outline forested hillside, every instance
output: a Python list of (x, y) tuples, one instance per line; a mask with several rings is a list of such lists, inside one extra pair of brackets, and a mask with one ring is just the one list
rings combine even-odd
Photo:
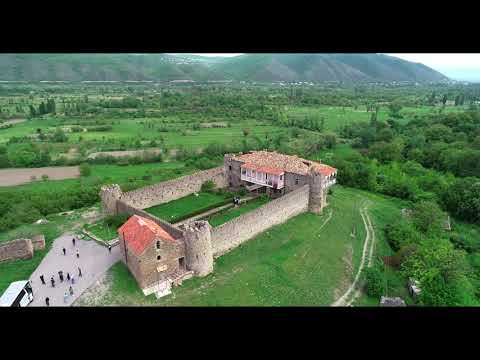
[(167, 54), (0, 54), (0, 81), (139, 81), (145, 80), (154, 81), (189, 80), (199, 81), (218, 80), (236, 80), (265, 82), (292, 81), (321, 82), (332, 81), (349, 83), (366, 82), (440, 82), (448, 80), (445, 76), (423, 65), (380, 54), (251, 54), (230, 58), (213, 58), (184, 54), (171, 55)]

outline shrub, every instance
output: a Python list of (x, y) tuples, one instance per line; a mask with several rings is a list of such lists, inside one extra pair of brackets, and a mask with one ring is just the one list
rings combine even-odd
[(91, 169), (90, 165), (86, 163), (82, 163), (79, 167), (80, 173), (81, 176), (86, 177), (90, 176), (91, 174)]
[(213, 191), (215, 187), (215, 183), (211, 180), (207, 180), (209, 181), (204, 182), (201, 187), (201, 192), (211, 192)]
[(385, 288), (385, 284), (384, 275), (382, 270), (380, 266), (377, 264), (372, 267), (365, 269), (366, 291), (367, 295), (369, 296), (378, 298), (384, 294)]
[(44, 182), (45, 181), (49, 179), (48, 175), (44, 174), (41, 176), (41, 178)]

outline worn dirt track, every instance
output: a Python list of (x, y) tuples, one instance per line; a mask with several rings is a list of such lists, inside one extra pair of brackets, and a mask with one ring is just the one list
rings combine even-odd
[(330, 305), (336, 307), (341, 306), (351, 306), (354, 301), (360, 296), (361, 292), (359, 288), (360, 280), (360, 276), (365, 266), (369, 267), (372, 265), (375, 241), (375, 233), (369, 216), (367, 211), (368, 205), (360, 209), (360, 214), (362, 218), (366, 232), (366, 235), (363, 249), (362, 254), (361, 262), (356, 275), (353, 282), (341, 297)]
[(32, 182), (31, 177), (35, 175), (37, 181), (42, 179), (42, 175), (47, 175), (49, 180), (61, 180), (65, 179), (76, 178), (80, 176), (79, 167), (77, 166), (68, 166), (66, 167), (54, 167), (32, 168), (20, 168), (0, 169), (0, 186), (14, 186)]

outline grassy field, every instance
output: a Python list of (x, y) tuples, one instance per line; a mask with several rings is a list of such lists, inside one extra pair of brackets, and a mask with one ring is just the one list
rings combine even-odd
[[(356, 111), (353, 107), (338, 107), (328, 106), (308, 107), (296, 106), (287, 108), (287, 116), (294, 118), (303, 118), (314, 115), (323, 116), (325, 119), (325, 130), (334, 131), (342, 126), (361, 121), (370, 121), (372, 112), (366, 112), (365, 106), (359, 106)], [(426, 106), (416, 107), (418, 108), (408, 107), (403, 108), (399, 113), (403, 115), (403, 119), (398, 119), (399, 122), (403, 123), (413, 118), (414, 115), (419, 115), (438, 112), (439, 107)], [(379, 111), (378, 116), (378, 120), (387, 120), (389, 112), (388, 107), (382, 106)], [(451, 106), (445, 108), (444, 112), (455, 112), (463, 110), (465, 109), (462, 107), (455, 107)]]
[(207, 219), (211, 226), (215, 227), (223, 224), (243, 214), (253, 210), (267, 203), (270, 199), (266, 196), (262, 196), (262, 197), (252, 200), (235, 208), (231, 208), (220, 212), (213, 215)]
[(232, 197), (213, 193), (201, 192), (196, 196), (192, 194), (185, 197), (146, 209), (147, 212), (169, 222), (174, 223), (194, 215), (194, 214), (198, 214), (218, 206), (224, 205), (231, 201)]
[[(330, 205), (322, 216), (307, 213), (302, 214), (281, 225), (272, 228), (215, 261), (215, 272), (204, 278), (195, 278), (187, 281), (180, 287), (173, 289), (173, 295), (157, 300), (154, 296), (144, 297), (133, 278), (123, 264), (118, 263), (109, 272), (109, 292), (95, 299), (95, 305), (221, 306), (306, 306), (329, 305), (344, 292), (351, 282), (360, 260), (365, 232), (358, 208), (368, 205), (379, 240), (379, 248), (383, 248), (381, 241), (381, 228), (399, 212), (402, 204), (396, 200), (353, 189), (336, 186), (334, 192), (329, 198)], [(80, 304), (92, 304), (87, 296), (81, 300)], [(327, 221), (331, 212), (331, 219)]]
[[(281, 128), (253, 121), (246, 120), (239, 123), (233, 123), (231, 127), (219, 128), (203, 128), (196, 130), (187, 130), (188, 123), (176, 123), (170, 132), (159, 132), (154, 129), (146, 128), (142, 122), (149, 122), (159, 125), (170, 120), (150, 118), (138, 118), (136, 119), (127, 119), (115, 120), (111, 131), (99, 131), (71, 133), (67, 133), (70, 143), (77, 143), (80, 137), (85, 140), (119, 139), (136, 138), (143, 138), (149, 140), (158, 140), (160, 136), (164, 138), (166, 146), (175, 147), (182, 145), (189, 147), (200, 147), (205, 146), (213, 142), (217, 142), (228, 144), (232, 142), (243, 138), (242, 128), (249, 128), (251, 131), (251, 135), (262, 137), (266, 134), (273, 134), (281, 130)], [(55, 118), (47, 118), (45, 119), (35, 119), (14, 125), (12, 128), (6, 129), (0, 131), (0, 143), (5, 143), (10, 138), (14, 136), (18, 137), (36, 134), (37, 129), (41, 129), (45, 132), (50, 131), (54, 131), (57, 126), (63, 127), (68, 125), (62, 124), (60, 120)], [(186, 130), (183, 135), (182, 130)]]
[(114, 239), (118, 237), (117, 228), (115, 227), (109, 226), (105, 223), (106, 222), (102, 220), (93, 224), (89, 224), (84, 227), (87, 231), (91, 233), (98, 238), (102, 240), (108, 241)]

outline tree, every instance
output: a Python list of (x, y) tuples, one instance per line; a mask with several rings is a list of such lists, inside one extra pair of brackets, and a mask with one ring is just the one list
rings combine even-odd
[(37, 115), (37, 112), (34, 106), (33, 105), (29, 105), (30, 114), (33, 118), (34, 117)]
[(443, 226), (446, 216), (440, 208), (437, 203), (430, 201), (421, 201), (413, 205), (413, 222), (416, 228), (422, 232), (428, 234), (441, 232)]
[(405, 277), (414, 279), (420, 282), (421, 291), (419, 298), (420, 304), (428, 306), (466, 306), (477, 305), (478, 301), (475, 297), (475, 289), (471, 281), (468, 276), (471, 271), (471, 268), (467, 260), (465, 251), (461, 250), (456, 250), (453, 245), (448, 239), (442, 238), (429, 237), (422, 241), (420, 245), (414, 253), (409, 256), (402, 264), (402, 271)]
[(91, 169), (89, 164), (87, 163), (82, 163), (79, 167), (80, 175), (83, 177), (87, 177), (91, 175)]
[(401, 108), (402, 110), (402, 106), (398, 101), (394, 101), (389, 104), (390, 116), (394, 117), (395, 118), (399, 118), (401, 117), (400, 112)]
[(68, 141), (68, 138), (64, 132), (61, 128), (56, 128), (56, 129), (52, 138), (52, 141), (57, 143), (66, 142)]
[(365, 273), (366, 287), (366, 291), (367, 295), (373, 297), (378, 298), (385, 294), (385, 276), (380, 264), (375, 264), (374, 266), (366, 268)]

